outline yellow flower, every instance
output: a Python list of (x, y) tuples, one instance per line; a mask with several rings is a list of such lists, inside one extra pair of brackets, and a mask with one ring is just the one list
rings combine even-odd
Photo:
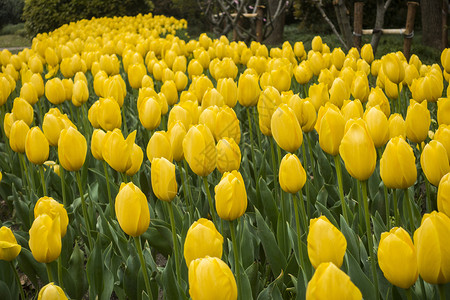
[(146, 197), (139, 188), (130, 182), (129, 184), (122, 183), (115, 200), (115, 212), (120, 226), (125, 233), (131, 236), (136, 237), (141, 235), (148, 229), (150, 221), (150, 214)]
[(361, 181), (367, 180), (372, 174), (375, 168), (377, 158), (375, 146), (367, 130), (364, 120), (359, 119), (349, 121), (346, 125), (346, 132), (343, 137), (339, 147), (339, 152), (345, 164), (347, 170), (351, 176)]
[(87, 85), (83, 80), (79, 80), (75, 82), (73, 86), (72, 98), (72, 102), (75, 106), (79, 107), (88, 100), (89, 96), (89, 93)]
[(421, 167), (428, 181), (435, 186), (438, 186), (440, 181), (442, 177), (450, 171), (450, 167), (447, 152), (444, 146), (439, 141), (433, 140), (424, 147), (420, 159)]
[(63, 205), (50, 197), (44, 196), (39, 199), (36, 204), (34, 208), (34, 217), (36, 218), (40, 215), (45, 214), (49, 216), (54, 220), (59, 217), (60, 223), (60, 229), (61, 237), (64, 237), (66, 233), (69, 220), (67, 212)]
[(373, 49), (371, 44), (365, 44), (361, 49), (361, 58), (365, 60), (368, 64), (371, 64), (373, 62), (374, 58)]
[(383, 70), (383, 72), (388, 79), (392, 82), (396, 84), (398, 84), (402, 82), (405, 76), (405, 71), (402, 63), (398, 57), (395, 53), (390, 53), (383, 56), (383, 57), (381, 61)]
[(342, 271), (331, 262), (323, 263), (318, 266), (312, 278), (308, 284), (306, 292), (306, 300), (318, 299), (320, 300), (331, 299), (337, 299), (358, 300), (362, 299), (362, 295), (358, 288), (352, 283), (349, 276)]
[(122, 119), (120, 107), (114, 99), (110, 98), (100, 98), (99, 103), (97, 110), (97, 119), (98, 123), (103, 130), (107, 131), (111, 131), (116, 128), (120, 128), (122, 124)]
[(148, 143), (146, 150), (148, 159), (151, 163), (154, 158), (159, 158), (163, 157), (172, 162), (173, 158), (171, 147), (170, 140), (167, 132), (163, 131), (158, 131), (153, 134)]
[[(282, 104), (277, 107), (272, 116), (271, 121), (271, 128), (273, 136), (275, 140), (280, 147), (286, 151), (294, 153), (301, 145), (303, 141), (303, 134), (300, 125), (294, 112), (287, 104)], [(286, 130), (287, 127), (290, 130)]]
[(221, 300), (236, 300), (238, 295), (236, 281), (233, 274), (227, 264), (226, 264), (219, 258), (206, 256), (205, 258), (199, 258), (191, 261), (189, 265), (189, 293), (192, 299), (193, 300), (206, 300), (210, 299)]
[(207, 176), (215, 169), (216, 165), (217, 152), (216, 150), (214, 138), (211, 132), (206, 125), (199, 124), (201, 125), (192, 126), (187, 133), (183, 141), (183, 149), (185, 158), (193, 172), (200, 176)]
[(379, 105), (370, 108), (365, 111), (364, 115), (364, 119), (366, 123), (368, 131), (374, 143), (375, 147), (382, 147), (388, 142), (389, 138), (389, 123), (387, 118), (385, 114), (380, 109)]
[(226, 172), (230, 172), (234, 170), (238, 170), (240, 166), (241, 160), (241, 153), (240, 149), (238, 145), (233, 138), (224, 137), (218, 141), (216, 146), (217, 150), (217, 168), (222, 174)]
[(25, 99), (21, 98), (15, 98), (13, 102), (13, 107), (11, 111), (11, 112), (14, 116), (15, 121), (16, 120), (23, 120), (29, 127), (32, 123), (34, 118), (34, 112), (33, 108)]
[(184, 159), (184, 155), (183, 148), (182, 144), (187, 132), (182, 122), (180, 121), (175, 121), (170, 124), (169, 129), (167, 133), (169, 138), (172, 152), (173, 156), (173, 159), (178, 162)]
[(102, 155), (103, 148), (103, 144), (104, 138), (106, 134), (103, 130), (99, 129), (95, 129), (92, 135), (91, 142), (91, 152), (95, 159), (102, 161), (103, 161), (103, 153)]
[(434, 135), (433, 139), (437, 140), (437, 141), (441, 142), (447, 151), (447, 155), (450, 163), (450, 125), (445, 125), (443, 124), (439, 126)]
[[(218, 91), (223, 97), (225, 105), (226, 105), (232, 108), (236, 105), (237, 101), (238, 89), (236, 82), (231, 78), (223, 78), (218, 80), (217, 85), (217, 89)], [(245, 89), (249, 89), (248, 85)]]
[(389, 126), (389, 138), (391, 139), (395, 137), (400, 137), (406, 138), (406, 123), (401, 114), (395, 113), (390, 116), (388, 120)]
[(53, 261), (57, 259), (61, 252), (61, 235), (60, 216), (53, 219), (48, 214), (42, 214), (37, 216), (33, 222), (31, 229), (29, 231), (30, 238), (29, 240), (29, 244), (33, 257), (39, 262), (44, 263), (48, 263)]
[(382, 233), (378, 249), (378, 260), (380, 268), (388, 281), (393, 284), (404, 289), (407, 289), (415, 283), (418, 277), (417, 254), (410, 236), (402, 227), (394, 227), (388, 232)]
[(409, 187), (415, 183), (417, 176), (417, 170), (415, 164), (415, 157), (411, 147), (402, 137), (396, 137), (391, 139), (388, 143), (380, 160), (380, 176), (387, 188), (391, 188), (404, 189)]
[(244, 182), (242, 176), (239, 172), (235, 170), (231, 172), (225, 172), (222, 177), (222, 178), (215, 188), (215, 195), (216, 209), (219, 217), (225, 220), (231, 221), (237, 219), (245, 213), (247, 206), (247, 195)]
[(36, 104), (38, 100), (38, 97), (37, 92), (35, 88), (31, 83), (27, 82), (24, 82), (20, 90), (20, 98), (22, 98), (32, 105)]
[(136, 144), (133, 144), (132, 149), (130, 155), (131, 159), (131, 163), (130, 167), (126, 170), (126, 175), (131, 176), (135, 175), (139, 170), (142, 164), (144, 155), (142, 150), (141, 147)]
[(227, 106), (222, 106), (217, 113), (215, 121), (215, 125), (212, 131), (216, 140), (217, 141), (225, 137), (229, 137), (234, 139), (237, 144), (239, 144), (241, 136), (240, 126), (239, 125), (239, 121), (235, 112), (233, 109)]
[(125, 173), (131, 166), (131, 154), (133, 145), (135, 141), (136, 131), (131, 132), (125, 140), (120, 129), (115, 129), (112, 131), (107, 132), (103, 140), (103, 148), (102, 152), (103, 158), (114, 170), (121, 173)]
[(144, 128), (148, 130), (152, 130), (156, 129), (160, 125), (161, 117), (161, 105), (156, 101), (154, 97), (150, 97), (143, 100), (143, 101), (138, 108), (139, 119)]
[(329, 154), (334, 156), (338, 155), (339, 151), (339, 147), (342, 139), (344, 135), (345, 123), (344, 117), (342, 115), (339, 110), (337, 112), (335, 109), (329, 108), (328, 109), (324, 108), (325, 113), (324, 113), (322, 118), (316, 124), (316, 126), (319, 126), (319, 143), (322, 150)]
[(388, 118), (389, 118), (391, 111), (389, 102), (386, 96), (379, 86), (374, 88), (372, 88), (370, 92), (368, 97), (368, 101), (366, 105), (366, 110), (377, 105), (379, 105), (380, 108), (386, 116)]
[(186, 238), (184, 244), (184, 256), (187, 266), (189, 267), (192, 261), (199, 258), (203, 258), (207, 256), (221, 258), (223, 249), (223, 237), (217, 230), (213, 223), (209, 220), (201, 218), (191, 225), (186, 235)]
[(151, 179), (153, 191), (156, 197), (162, 201), (171, 202), (177, 194), (178, 187), (177, 185), (175, 173), (175, 165), (163, 157), (161, 158), (153, 158), (151, 162)]
[(163, 93), (165, 95), (168, 105), (172, 106), (178, 102), (178, 92), (177, 87), (174, 81), (172, 80), (168, 80), (164, 82), (161, 88), (161, 93)]
[(406, 120), (405, 118), (406, 126), (406, 135), (408, 139), (415, 143), (420, 143), (424, 141), (428, 136), (428, 132), (431, 122), (430, 113), (427, 107), (427, 101), (423, 101), (421, 104), (411, 99), (410, 104), (407, 111)]
[(18, 244), (16, 239), (10, 228), (3, 226), (0, 229), (0, 260), (9, 261), (11, 261), (16, 258), (19, 254), (21, 250), (21, 246)]
[(76, 171), (80, 170), (84, 163), (86, 157), (87, 151), (87, 143), (85, 137), (77, 130), (72, 127), (67, 128), (69, 129), (63, 129), (60, 134), (60, 137), (58, 143), (58, 157), (61, 165), (65, 170), (72, 171)]
[(68, 299), (63, 290), (52, 282), (50, 282), (50, 283), (44, 286), (40, 291), (38, 295), (38, 300), (66, 300)]
[(329, 96), (328, 89), (326, 85), (322, 83), (318, 83), (320, 84), (314, 84), (309, 87), (309, 91), (308, 94), (317, 112), (318, 110), (319, 112), (319, 108), (326, 103), (329, 102)]
[(142, 80), (143, 76), (147, 74), (147, 70), (144, 64), (141, 64), (137, 63), (139, 64), (134, 64), (128, 67), (128, 80), (131, 87), (135, 89), (142, 87)]
[(37, 165), (41, 165), (48, 159), (49, 153), (49, 144), (45, 136), (42, 132), (39, 127), (36, 126), (31, 128), (28, 132), (26, 136), (25, 143), (25, 152), (28, 159), (32, 163)]
[(317, 269), (322, 263), (330, 262), (340, 268), (342, 266), (343, 260), (347, 247), (347, 242), (344, 236), (325, 216), (321, 216), (321, 217), (310, 220), (309, 232), (307, 238), (307, 242), (308, 256), (313, 267)]
[(11, 127), (9, 141), (10, 146), (13, 151), (20, 153), (24, 153), (25, 151), (25, 144), (26, 136), (29, 130), (30, 130), (27, 124), (22, 120), (18, 120), (13, 123)]
[(449, 198), (450, 192), (450, 173), (446, 173), (441, 179), (439, 183), (437, 197), (437, 204), (439, 212), (441, 212), (447, 215), (448, 217), (450, 214), (450, 196)]
[(294, 194), (300, 191), (306, 182), (306, 173), (300, 161), (296, 155), (288, 153), (283, 158), (280, 164), (279, 171), (279, 180), (281, 188), (286, 192)]
[(446, 254), (450, 252), (450, 245), (448, 241), (450, 237), (450, 219), (443, 213), (433, 211), (432, 213), (423, 215), (421, 226), (414, 232), (414, 242), (417, 253), (417, 262), (420, 276), (427, 282), (433, 284), (444, 284), (450, 282), (450, 256)]

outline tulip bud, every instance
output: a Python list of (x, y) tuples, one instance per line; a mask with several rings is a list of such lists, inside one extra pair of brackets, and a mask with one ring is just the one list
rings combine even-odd
[(345, 164), (347, 170), (351, 176), (361, 181), (367, 180), (372, 174), (376, 165), (377, 156), (374, 144), (367, 130), (365, 123), (362, 119), (359, 119), (354, 121), (349, 121), (346, 125), (346, 132), (343, 137), (339, 147), (339, 152)]
[(367, 76), (361, 74), (356, 76), (355, 77), (351, 85), (351, 93), (355, 99), (359, 99), (361, 102), (365, 102), (368, 100), (369, 92), (370, 94), (369, 88), (369, 84)]
[(231, 221), (237, 219), (242, 216), (245, 212), (247, 207), (247, 195), (245, 187), (244, 181), (241, 174), (237, 171), (233, 171), (231, 172), (225, 172), (222, 177), (222, 178), (215, 188), (215, 195), (216, 211), (220, 218), (226, 220)]
[(262, 133), (267, 136), (272, 136), (271, 127), (271, 122), (272, 116), (276, 109), (279, 104), (281, 104), (281, 96), (278, 91), (278, 90), (271, 86), (269, 86), (261, 93), (258, 101), (257, 108), (259, 116), (259, 126)]
[(185, 128), (189, 128), (193, 123), (193, 121), (192, 116), (188, 110), (178, 104), (176, 104), (170, 111), (168, 119), (168, 126), (169, 128), (173, 122), (178, 121), (182, 122)]
[(387, 118), (385, 114), (380, 110), (379, 104), (366, 110), (364, 114), (364, 119), (366, 123), (368, 131), (374, 143), (375, 147), (379, 148), (383, 146), (388, 142), (389, 138), (389, 123)]
[(363, 116), (363, 107), (361, 102), (358, 98), (354, 100), (344, 100), (344, 102), (341, 109), (341, 112), (344, 117), (344, 119), (346, 122), (351, 119), (355, 119), (362, 118)]
[(240, 125), (239, 127), (239, 121), (235, 112), (233, 109), (227, 106), (222, 106), (217, 113), (215, 121), (214, 129), (212, 131), (214, 136), (217, 141), (225, 137), (233, 138), (238, 145), (241, 137)]
[(200, 124), (201, 125), (192, 126), (187, 133), (183, 141), (183, 149), (185, 158), (193, 172), (200, 176), (206, 176), (212, 172), (216, 166), (217, 151), (216, 150), (214, 138), (207, 126)]
[(125, 83), (120, 75), (116, 75), (114, 76), (109, 78), (104, 81), (103, 93), (105, 97), (109, 97), (115, 100), (119, 106), (120, 107), (122, 107), (124, 99), (126, 95), (126, 87)]
[(142, 191), (131, 182), (127, 184), (122, 183), (115, 200), (115, 212), (120, 226), (125, 233), (131, 236), (136, 237), (142, 235), (148, 229), (150, 221), (150, 214), (146, 197)]
[(44, 286), (40, 291), (38, 295), (38, 300), (66, 300), (68, 299), (65, 294), (63, 290), (52, 282), (50, 282), (50, 283)]
[(230, 172), (234, 170), (238, 170), (240, 166), (241, 160), (241, 152), (239, 147), (236, 143), (233, 138), (224, 137), (218, 141), (216, 146), (217, 150), (217, 168), (222, 174), (226, 172)]
[(420, 162), (425, 175), (426, 175), (428, 181), (432, 184), (438, 186), (441, 179), (444, 175), (450, 172), (450, 168), (449, 163), (447, 152), (444, 146), (438, 140), (433, 140), (424, 147), (420, 158)]
[(11, 112), (14, 116), (15, 121), (16, 120), (23, 120), (29, 127), (32, 123), (34, 118), (33, 114), (34, 114), (33, 108), (25, 99), (21, 98), (15, 98), (13, 103), (13, 107), (11, 111)]
[(443, 213), (433, 211), (432, 213), (424, 215), (421, 222), (421, 226), (414, 232), (414, 242), (417, 253), (417, 260), (419, 272), (420, 275), (423, 280), (431, 284), (444, 284), (450, 282), (450, 256), (446, 255), (450, 250), (450, 245), (448, 242), (448, 238), (450, 230), (450, 220), (448, 216)]
[(99, 129), (95, 129), (92, 135), (91, 142), (91, 152), (95, 159), (102, 161), (103, 161), (103, 156), (102, 152), (103, 148), (103, 142), (106, 134), (103, 130)]
[(373, 49), (371, 44), (365, 44), (361, 49), (361, 58), (365, 60), (368, 64), (371, 64), (374, 59)]
[(178, 91), (175, 82), (172, 80), (168, 80), (164, 82), (161, 88), (161, 93), (163, 93), (166, 97), (166, 98), (168, 105), (172, 106), (178, 102)]
[[(217, 85), (217, 89), (218, 91), (223, 97), (225, 105), (226, 105), (232, 108), (236, 105), (237, 100), (238, 88), (235, 81), (231, 78), (223, 78), (218, 81)], [(249, 88), (248, 86), (247, 89)]]
[(337, 70), (341, 70), (342, 67), (345, 59), (345, 54), (339, 46), (338, 48), (334, 48), (334, 49), (331, 54), (331, 59), (332, 63), (336, 68)]
[(156, 101), (154, 97), (150, 97), (143, 100), (143, 101), (138, 108), (139, 119), (144, 128), (148, 130), (152, 130), (156, 129), (160, 125), (161, 119), (161, 105)]
[(72, 127), (67, 128), (69, 129), (63, 129), (60, 134), (60, 137), (58, 141), (58, 157), (61, 165), (65, 170), (70, 171), (76, 171), (80, 170), (84, 163), (86, 157), (87, 149), (87, 143), (85, 137), (77, 130)]
[(405, 118), (406, 126), (406, 135), (408, 139), (415, 143), (420, 143), (424, 141), (428, 136), (428, 132), (431, 122), (430, 113), (427, 107), (427, 101), (423, 101), (421, 104), (411, 99), (410, 104), (407, 111), (406, 120)]
[(20, 98), (22, 98), (32, 105), (36, 104), (38, 100), (38, 97), (37, 92), (34, 86), (29, 82), (24, 82), (20, 90)]
[(306, 292), (306, 300), (319, 299), (337, 299), (360, 300), (362, 299), (362, 295), (360, 291), (351, 281), (349, 276), (342, 271), (331, 262), (327, 262), (319, 265), (310, 281), (309, 281)]
[(247, 107), (256, 105), (260, 94), (260, 90), (257, 77), (254, 75), (246, 74), (242, 74), (239, 78), (238, 86), (237, 91), (237, 99), (241, 105)]
[(317, 269), (322, 263), (331, 262), (340, 268), (342, 266), (343, 260), (347, 247), (347, 242), (345, 236), (324, 216), (310, 220), (309, 232), (307, 238), (307, 242), (308, 256), (313, 267)]
[(29, 130), (30, 130), (27, 124), (22, 120), (18, 120), (13, 123), (11, 127), (10, 133), (9, 142), (11, 148), (14, 152), (23, 153), (25, 152), (25, 144), (26, 136)]
[(286, 192), (294, 194), (300, 191), (306, 182), (306, 173), (300, 161), (296, 155), (288, 153), (283, 158), (280, 164), (279, 171), (279, 180), (281, 188)]
[(396, 84), (398, 84), (402, 82), (405, 76), (405, 71), (402, 63), (399, 59), (395, 53), (390, 53), (383, 56), (382, 60), (382, 64), (383, 72), (388, 79), (392, 82)]
[(25, 143), (25, 152), (28, 159), (32, 163), (37, 165), (41, 165), (48, 159), (49, 153), (49, 144), (45, 136), (38, 126), (36, 126), (31, 128), (28, 132), (26, 136)]
[(107, 132), (103, 140), (103, 148), (102, 152), (103, 158), (112, 168), (118, 172), (125, 173), (131, 166), (131, 153), (133, 145), (135, 141), (136, 131), (131, 132), (125, 140), (120, 129), (117, 128), (112, 131)]
[(13, 114), (11, 113), (6, 113), (4, 117), (4, 123), (3, 123), (5, 135), (9, 138), (10, 138), (10, 134), (11, 128), (14, 122), (16, 121)]
[(379, 105), (380, 109), (383, 111), (387, 118), (388, 116), (389, 118), (391, 111), (389, 102), (386, 96), (379, 86), (374, 88), (372, 88), (368, 98), (368, 101), (366, 106), (366, 110), (377, 105)]
[(156, 131), (151, 137), (146, 148), (147, 156), (150, 162), (155, 158), (161, 158), (163, 157), (172, 162), (173, 158), (171, 149), (170, 140), (167, 132), (163, 131)]
[[(281, 104), (275, 111), (272, 116), (271, 123), (272, 133), (275, 140), (280, 147), (286, 151), (294, 153), (301, 145), (303, 140), (303, 134), (299, 123), (295, 114), (293, 110), (289, 108), (287, 104)], [(288, 131), (284, 130), (287, 128), (291, 129)]]
[(186, 238), (184, 244), (184, 257), (188, 268), (193, 260), (200, 258), (211, 257), (216, 257), (220, 259), (222, 257), (223, 245), (223, 237), (217, 230), (213, 223), (209, 220), (202, 218), (198, 219), (200, 220), (194, 222), (190, 227), (186, 235)]
[(417, 170), (415, 164), (415, 157), (411, 147), (402, 137), (396, 137), (391, 139), (388, 143), (380, 160), (380, 175), (386, 187), (391, 188), (404, 189), (409, 187), (415, 183), (417, 176)]
[(83, 80), (79, 80), (74, 83), (73, 87), (72, 98), (72, 102), (75, 106), (79, 107), (88, 100), (89, 96), (89, 93), (87, 85)]
[(64, 87), (65, 95), (65, 100), (70, 101), (72, 100), (73, 88), (74, 84), (72, 80), (73, 79), (63, 79), (62, 82)]
[(151, 162), (151, 176), (152, 188), (154, 193), (157, 198), (163, 201), (170, 202), (174, 199), (177, 194), (178, 187), (177, 185), (175, 173), (175, 165), (163, 157), (161, 158), (153, 158)]
[(318, 84), (314, 84), (309, 87), (309, 91), (308, 94), (316, 110), (317, 112), (321, 106), (330, 101), (329, 96), (328, 89), (326, 85), (322, 83)]
[(189, 293), (192, 299), (193, 300), (204, 300), (208, 299), (225, 300), (236, 300), (238, 296), (236, 281), (233, 274), (227, 264), (226, 264), (219, 258), (206, 256), (205, 258), (199, 258), (191, 261), (188, 268), (189, 270)]
[(389, 124), (389, 138), (391, 139), (395, 137), (401, 137), (406, 138), (406, 123), (403, 118), (401, 114), (396, 113), (392, 115), (391, 115), (388, 120)]
[(120, 128), (122, 124), (122, 117), (120, 107), (118, 103), (111, 98), (100, 98), (97, 113), (97, 119), (98, 123), (103, 130), (107, 131), (111, 131), (117, 128)]
[(0, 229), (0, 260), (9, 261), (11, 261), (17, 257), (21, 251), (21, 246), (18, 244), (16, 239), (10, 228), (3, 226)]
[(63, 205), (50, 197), (44, 196), (38, 200), (34, 208), (34, 216), (35, 220), (39, 215), (45, 214), (49, 216), (54, 220), (58, 217), (60, 222), (60, 227), (61, 237), (64, 237), (66, 233), (69, 220), (67, 212)]
[(42, 214), (37, 216), (34, 221), (29, 232), (30, 237), (29, 242), (30, 249), (34, 258), (39, 262), (44, 263), (49, 263), (57, 259), (61, 252), (61, 233), (60, 216), (53, 219), (48, 214)]
[(316, 124), (319, 128), (319, 143), (322, 150), (331, 155), (334, 156), (338, 155), (339, 151), (339, 146), (344, 135), (345, 123), (344, 118), (336, 106), (337, 111), (331, 108), (325, 109), (323, 116)]
[(137, 63), (139, 64), (134, 64), (128, 67), (128, 80), (131, 87), (135, 89), (142, 87), (142, 80), (143, 76), (147, 74), (147, 70), (144, 64), (141, 64)]

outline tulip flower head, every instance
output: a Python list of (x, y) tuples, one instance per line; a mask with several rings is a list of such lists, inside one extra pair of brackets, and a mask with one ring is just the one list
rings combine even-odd
[(50, 216), (46, 214), (40, 214), (35, 219), (29, 231), (30, 238), (29, 241), (29, 245), (33, 256), (38, 262), (47, 263), (54, 261), (58, 258), (61, 252), (61, 232), (60, 217), (58, 216), (54, 219)]
[(247, 208), (247, 195), (245, 186), (244, 181), (241, 174), (237, 171), (230, 172), (225, 172), (222, 177), (222, 178), (215, 188), (215, 201), (217, 213), (221, 219), (231, 221), (236, 219), (242, 216), (245, 212)]
[(38, 300), (66, 300), (68, 299), (63, 290), (52, 282), (50, 282), (50, 283), (41, 288), (41, 289), (38, 295)]
[(10, 228), (3, 226), (0, 229), (0, 260), (9, 261), (11, 261), (16, 258), (19, 254), (21, 250), (21, 246), (18, 244), (16, 239)]

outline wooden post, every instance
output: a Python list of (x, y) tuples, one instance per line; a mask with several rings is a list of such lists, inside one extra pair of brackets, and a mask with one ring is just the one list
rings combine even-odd
[(258, 6), (257, 9), (256, 14), (257, 12), (256, 23), (256, 32), (257, 42), (262, 43), (263, 39), (263, 15), (263, 6)]
[(359, 51), (361, 47), (362, 28), (363, 24), (363, 10), (364, 2), (355, 2), (354, 5), (354, 25), (353, 38), (355, 46)]
[(238, 31), (238, 28), (242, 27), (242, 16), (239, 16), (239, 18), (236, 23), (235, 27), (233, 29), (233, 41), (239, 41), (240, 39), (240, 37), (237, 31)]
[(443, 0), (442, 3), (442, 41), (441, 50), (447, 48), (448, 42), (448, 29), (447, 24), (448, 8), (448, 4), (449, 6), (448, 0)]
[(407, 16), (406, 26), (404, 34), (404, 48), (403, 52), (405, 56), (406, 59), (409, 60), (410, 54), (411, 45), (413, 36), (414, 36), (414, 27), (415, 15), (417, 6), (419, 6), (419, 3), (415, 2), (408, 2), (407, 5), (408, 5)]

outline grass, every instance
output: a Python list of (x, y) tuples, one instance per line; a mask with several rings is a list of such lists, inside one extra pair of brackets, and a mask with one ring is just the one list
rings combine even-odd
[[(31, 39), (27, 36), (26, 31), (24, 27), (24, 23), (17, 24), (9, 24), (0, 29), (0, 48), (23, 47), (31, 47)], [(13, 51), (16, 52), (18, 51)]]

